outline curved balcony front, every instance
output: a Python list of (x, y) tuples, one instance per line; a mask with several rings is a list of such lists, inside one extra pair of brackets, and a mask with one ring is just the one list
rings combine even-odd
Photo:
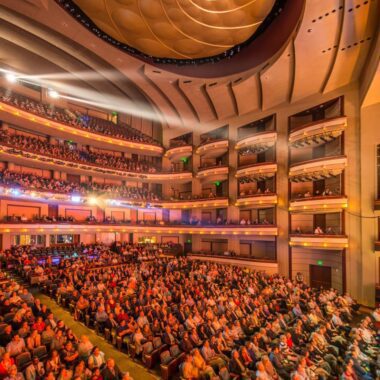
[(271, 178), (276, 175), (277, 169), (277, 164), (272, 162), (268, 162), (264, 163), (258, 163), (250, 165), (247, 165), (238, 169), (236, 172), (235, 177), (239, 179), (244, 178), (248, 178), (252, 180), (257, 181), (265, 180)]
[(193, 147), (190, 145), (185, 145), (187, 146), (183, 146), (171, 148), (167, 149), (165, 156), (166, 157), (173, 163), (178, 163), (181, 161), (185, 161), (190, 157), (192, 156)]
[(205, 158), (215, 158), (219, 157), (228, 152), (229, 147), (229, 143), (228, 139), (222, 139), (220, 140), (216, 140), (209, 142), (204, 143), (198, 146), (197, 150), (196, 148), (196, 153)]
[(247, 206), (260, 207), (273, 206), (277, 204), (277, 195), (273, 193), (269, 193), (265, 194), (261, 194), (242, 196), (238, 197), (235, 204), (237, 206)]
[(261, 132), (245, 138), (237, 142), (235, 146), (235, 150), (237, 150), (242, 153), (247, 153), (258, 154), (264, 152), (275, 145), (277, 138), (277, 132), (271, 131), (267, 131), (265, 132)]
[(76, 142), (101, 148), (110, 149), (154, 156), (160, 156), (164, 153), (164, 148), (158, 145), (128, 140), (93, 132), (49, 119), (23, 110), (4, 102), (0, 102), (0, 111), (5, 112), (7, 117), (2, 119), (16, 125), (20, 125), (20, 120), (23, 120), (23, 125), (34, 131), (38, 131), (44, 133), (52, 134), (57, 137), (67, 140), (71, 136)]
[(225, 181), (228, 179), (229, 167), (227, 166), (221, 166), (216, 166), (202, 168), (199, 168), (196, 177), (199, 178), (202, 182), (204, 184), (220, 181), (220, 182)]
[(321, 235), (313, 234), (299, 234), (295, 235), (290, 235), (289, 244), (292, 247), (300, 247), (312, 249), (340, 250), (348, 248), (348, 237), (344, 235), (335, 235), (319, 234)]
[(299, 127), (290, 132), (289, 141), (292, 147), (297, 148), (308, 146), (316, 146), (324, 144), (335, 139), (341, 135), (345, 129), (347, 125), (347, 119), (346, 115), (341, 117), (337, 117), (321, 120), (311, 123), (306, 124)]
[(341, 195), (343, 196), (327, 196), (309, 197), (297, 199), (290, 202), (289, 210), (293, 213), (314, 213), (331, 213), (340, 212), (344, 209), (348, 207), (348, 203), (347, 196)]
[(90, 222), (52, 223), (41, 223), (37, 222), (25, 223), (0, 223), (0, 233), (28, 233), (32, 234), (37, 233), (51, 233), (72, 234), (105, 232), (120, 233), (141, 233), (164, 234), (179, 234), (202, 235), (221, 235), (260, 236), (277, 236), (278, 230), (276, 226), (251, 226), (229, 225), (197, 226), (176, 224), (168, 225), (150, 224), (152, 225), (137, 224), (133, 225), (129, 223), (122, 224), (118, 223), (112, 224), (105, 224)]
[(331, 157), (325, 157), (317, 159), (302, 162), (294, 164), (290, 167), (289, 176), (289, 180), (293, 182), (304, 182), (315, 181), (324, 179), (336, 176), (342, 173), (347, 165), (347, 156), (333, 156)]
[(91, 173), (109, 178), (124, 179), (131, 179), (143, 182), (159, 182), (174, 181), (182, 183), (191, 181), (193, 177), (191, 172), (163, 172), (147, 173), (133, 172), (104, 167), (99, 165), (73, 161), (68, 161), (58, 158), (18, 149), (8, 146), (1, 142), (0, 147), (0, 152), (4, 160), (33, 167), (41, 167), (42, 164), (45, 169), (60, 170), (66, 167), (68, 171), (86, 175)]
[(155, 202), (149, 202), (152, 206), (160, 208), (173, 209), (181, 209), (202, 208), (206, 208), (210, 209), (217, 208), (224, 208), (228, 207), (229, 203), (228, 197), (222, 197), (220, 198), (216, 197), (204, 199), (180, 200), (176, 200)]

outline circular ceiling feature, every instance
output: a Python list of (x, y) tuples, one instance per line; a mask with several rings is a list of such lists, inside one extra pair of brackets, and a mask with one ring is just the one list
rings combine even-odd
[(210, 57), (223, 53), (245, 42), (252, 37), (271, 12), (274, 7), (276, 0), (103, 0), (99, 1), (87, 0), (71, 0), (98, 28), (120, 43), (125, 44), (148, 56), (173, 59), (198, 59)]

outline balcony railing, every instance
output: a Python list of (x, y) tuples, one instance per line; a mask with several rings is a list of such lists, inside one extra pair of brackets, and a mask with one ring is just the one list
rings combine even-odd
[(234, 148), (242, 153), (247, 152), (254, 154), (256, 154), (264, 152), (275, 145), (277, 138), (277, 132), (271, 131), (264, 131), (266, 132), (261, 132), (245, 138), (237, 142)]
[(228, 179), (229, 167), (226, 165), (215, 165), (217, 166), (206, 167), (202, 167), (198, 168), (198, 173), (197, 171), (196, 177), (200, 179), (204, 182), (211, 183), (209, 182), (218, 181), (224, 181)]
[(343, 249), (348, 248), (348, 237), (344, 235), (317, 234), (307, 234), (302, 233), (298, 234), (294, 234), (290, 235), (289, 244), (292, 247), (300, 247), (314, 249), (339, 250)]
[(237, 178), (249, 177), (250, 178), (257, 181), (265, 180), (271, 178), (276, 174), (277, 170), (277, 164), (272, 162), (265, 162), (263, 163), (258, 163), (244, 166), (238, 169), (235, 176)]
[(336, 195), (334, 196), (321, 196), (307, 197), (295, 199), (290, 202), (289, 210), (293, 213), (299, 212), (306, 213), (314, 213), (319, 212), (328, 213), (339, 212), (348, 207), (348, 203), (347, 196), (341, 195)]
[(176, 234), (207, 235), (214, 235), (218, 236), (223, 235), (236, 235), (248, 237), (251, 236), (277, 236), (278, 231), (277, 226), (264, 225), (212, 225), (202, 226), (196, 225), (168, 224), (132, 224), (127, 222), (107, 223), (109, 224), (91, 222), (46, 223), (32, 222), (18, 223), (4, 222), (0, 224), (0, 233), (40, 233), (44, 232), (49, 233), (53, 232), (62, 234), (73, 233), (80, 234), (80, 233), (113, 232), (125, 233), (129, 232), (138, 233)]
[(193, 149), (192, 145), (186, 145), (184, 146), (175, 147), (171, 148), (168, 148), (165, 154), (165, 158), (166, 157), (173, 162), (178, 162), (184, 159), (191, 157)]
[(220, 140), (207, 141), (198, 146), (197, 150), (196, 148), (196, 153), (206, 158), (218, 157), (222, 155), (228, 151), (229, 147), (229, 143), (228, 139), (218, 139)]
[(277, 203), (277, 195), (274, 193), (262, 193), (260, 194), (241, 196), (238, 197), (235, 204), (237, 206), (254, 206), (261, 207), (278, 204)]
[(291, 165), (289, 173), (289, 177), (290, 181), (295, 182), (305, 182), (321, 180), (332, 177), (336, 176), (342, 173), (347, 165), (347, 157), (342, 155), (343, 156), (334, 156), (326, 157), (305, 161), (295, 164)]
[(341, 135), (345, 129), (347, 125), (347, 119), (346, 115), (341, 117), (335, 117), (327, 119), (321, 120), (303, 125), (294, 129), (290, 132), (289, 141), (292, 147), (297, 148), (299, 147), (312, 146), (324, 144), (335, 139)]

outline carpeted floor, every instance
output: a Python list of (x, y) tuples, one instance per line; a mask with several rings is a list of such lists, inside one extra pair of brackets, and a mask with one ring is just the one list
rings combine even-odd
[(51, 299), (45, 295), (40, 293), (34, 293), (33, 291), (35, 297), (39, 298), (41, 302), (47, 305), (56, 317), (63, 320), (68, 327), (72, 329), (76, 336), (79, 337), (84, 334), (88, 336), (93, 344), (99, 347), (105, 354), (107, 358), (110, 357), (114, 358), (116, 363), (123, 372), (129, 372), (132, 377), (136, 380), (156, 380), (160, 378), (159, 374), (150, 372), (142, 365), (132, 360), (125, 354), (118, 350), (104, 339), (96, 334), (94, 331), (88, 328), (83, 324), (74, 320), (71, 314), (66, 310), (61, 307)]

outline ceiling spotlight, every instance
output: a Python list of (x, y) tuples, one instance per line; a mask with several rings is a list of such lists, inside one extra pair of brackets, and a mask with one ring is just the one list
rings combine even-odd
[(58, 92), (54, 90), (48, 90), (48, 96), (54, 99), (58, 99), (60, 96)]
[(6, 80), (11, 83), (16, 83), (17, 81), (17, 77), (14, 73), (10, 72), (7, 72), (5, 76)]

